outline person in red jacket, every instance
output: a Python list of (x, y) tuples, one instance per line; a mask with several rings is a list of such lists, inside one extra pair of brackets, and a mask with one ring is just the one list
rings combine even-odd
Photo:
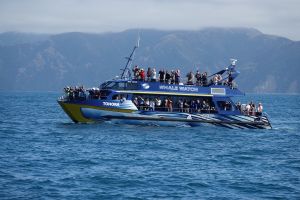
[(145, 79), (145, 72), (142, 68), (140, 71), (140, 74), (139, 75), (141, 80), (144, 81)]

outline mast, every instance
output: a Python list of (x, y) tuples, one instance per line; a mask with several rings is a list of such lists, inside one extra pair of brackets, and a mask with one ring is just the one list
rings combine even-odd
[(129, 69), (131, 66), (133, 58), (134, 60), (134, 55), (136, 50), (139, 46), (140, 37), (138, 33), (138, 37), (137, 42), (134, 47), (129, 57), (125, 57), (125, 59), (127, 59), (126, 65), (125, 66), (123, 70), (121, 75), (121, 79), (126, 79), (131, 77), (130, 71), (129, 70), (131, 69)]

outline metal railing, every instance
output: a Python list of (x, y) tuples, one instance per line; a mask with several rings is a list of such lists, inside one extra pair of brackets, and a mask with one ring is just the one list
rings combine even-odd
[(186, 108), (172, 107), (168, 107), (154, 106), (156, 107), (147, 106), (143, 105), (145, 106), (138, 105), (140, 106), (135, 106), (139, 109), (137, 110), (146, 111), (153, 111), (170, 112), (175, 112), (190, 113), (216, 113), (218, 112), (214, 109), (213, 108), (209, 109), (201, 108), (202, 109)]

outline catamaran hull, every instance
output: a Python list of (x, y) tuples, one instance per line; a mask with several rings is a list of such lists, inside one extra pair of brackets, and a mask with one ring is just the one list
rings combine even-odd
[(258, 117), (254, 116), (238, 115), (203, 114), (197, 113), (198, 114), (193, 114), (177, 112), (144, 111), (135, 110), (131, 109), (125, 109), (108, 107), (102, 106), (95, 106), (58, 101), (62, 108), (75, 123), (84, 123), (108, 121), (109, 122), (119, 124), (144, 125), (157, 126), (219, 126), (236, 129), (252, 129), (256, 128), (263, 129), (270, 129), (271, 125), (267, 117), (267, 116)]

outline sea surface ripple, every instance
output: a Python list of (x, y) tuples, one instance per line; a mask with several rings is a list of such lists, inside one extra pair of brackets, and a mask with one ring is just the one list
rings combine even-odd
[(242, 100), (262, 101), (272, 121), (273, 130), (234, 130), (222, 128), (203, 127), (199, 128), (183, 127), (152, 127), (116, 125), (104, 123), (96, 124), (73, 124), (56, 102), (59, 93), (49, 92), (0, 92), (0, 199), (300, 199), (300, 95), (250, 95)]

